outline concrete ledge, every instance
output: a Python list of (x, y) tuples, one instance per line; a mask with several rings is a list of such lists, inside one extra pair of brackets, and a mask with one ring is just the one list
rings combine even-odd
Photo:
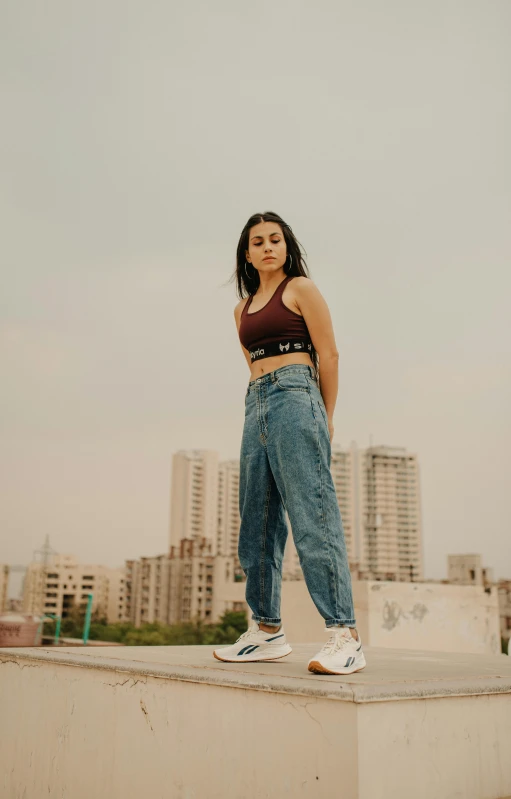
[(432, 799), (499, 799), (511, 795), (511, 659), (504, 655), (491, 656), (365, 648), (368, 665), (364, 671), (345, 677), (309, 674), (306, 661), (318, 650), (319, 644), (293, 644), (293, 652), (283, 660), (264, 663), (227, 664), (213, 659), (211, 646), (174, 647), (30, 648), (0, 649), (0, 729), (4, 743), (0, 751), (0, 795), (36, 799), (50, 794), (81, 799), (139, 799), (141, 792), (153, 799), (221, 799), (301, 797), (352, 799)]
[(220, 662), (213, 657), (213, 646), (116, 647), (114, 652), (103, 648), (100, 653), (87, 647), (23, 648), (0, 649), (0, 661), (14, 659), (22, 668), (38, 661), (87, 668), (111, 670), (128, 674), (254, 690), (275, 691), (299, 695), (307, 695), (357, 703), (454, 696), (470, 696), (511, 693), (511, 659), (504, 655), (490, 656), (380, 649), (364, 647), (369, 666), (361, 672), (343, 677), (311, 674), (306, 668), (307, 662), (322, 645), (318, 644), (294, 644), (292, 653), (281, 661), (233, 664)]

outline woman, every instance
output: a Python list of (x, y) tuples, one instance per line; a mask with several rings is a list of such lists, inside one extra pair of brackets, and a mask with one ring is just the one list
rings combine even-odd
[[(316, 673), (347, 674), (361, 670), (366, 665), (355, 623), (351, 583), (342, 522), (330, 468), (334, 410), (338, 381), (338, 356), (329, 309), (320, 292), (308, 276), (301, 249), (289, 225), (272, 211), (251, 216), (242, 232), (237, 249), (237, 283), (240, 300), (234, 312), (240, 342), (252, 376), (245, 395), (245, 417), (240, 456), (239, 504), (241, 519), (238, 551), (240, 563), (246, 576), (246, 600), (253, 613), (249, 628), (233, 645), (214, 650), (215, 657), (223, 661), (238, 662), (280, 659), (291, 652), (280, 616), (282, 565), (288, 530), (285, 517), (286, 508), (306, 585), (330, 635), (326, 645), (308, 662), (308, 670)], [(319, 386), (318, 354), (321, 362), (321, 392)]]

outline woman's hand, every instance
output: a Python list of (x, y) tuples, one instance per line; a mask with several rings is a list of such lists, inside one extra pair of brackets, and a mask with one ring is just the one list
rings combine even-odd
[(333, 419), (328, 418), (328, 426), (330, 437), (330, 442), (334, 441), (333, 440), (334, 427), (333, 423)]

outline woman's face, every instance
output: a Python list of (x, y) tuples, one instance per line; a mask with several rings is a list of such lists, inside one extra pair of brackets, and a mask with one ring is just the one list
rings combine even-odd
[(278, 223), (265, 221), (257, 224), (250, 228), (249, 235), (248, 250), (246, 250), (246, 259), (248, 263), (252, 263), (255, 268), (259, 271), (269, 273), (278, 271), (283, 268), (287, 255), (287, 247), (281, 227)]

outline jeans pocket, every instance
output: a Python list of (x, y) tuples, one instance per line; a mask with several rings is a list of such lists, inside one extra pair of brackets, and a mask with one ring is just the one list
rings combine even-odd
[(307, 392), (309, 390), (306, 375), (301, 372), (288, 371), (280, 375), (276, 375), (276, 384), (281, 390), (288, 391), (303, 391)]
[(308, 379), (311, 386), (311, 390), (316, 399), (325, 424), (328, 430), (328, 419), (323, 399), (320, 391), (315, 380), (309, 377)]

